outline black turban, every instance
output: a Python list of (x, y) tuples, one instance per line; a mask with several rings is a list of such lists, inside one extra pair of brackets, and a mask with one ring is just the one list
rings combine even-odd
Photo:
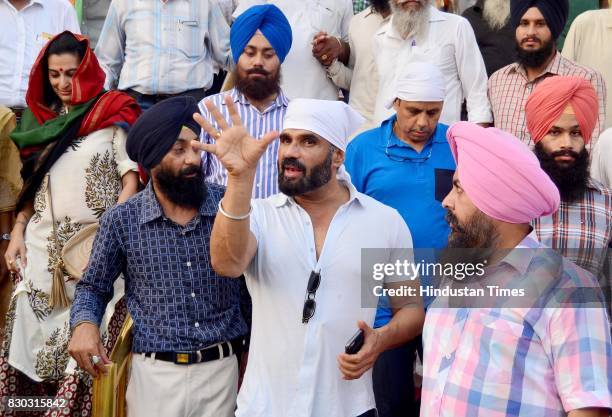
[(518, 27), (521, 19), (530, 7), (537, 7), (543, 15), (552, 34), (553, 39), (557, 39), (562, 32), (567, 22), (569, 11), (569, 5), (568, 0), (511, 0), (511, 19), (513, 27)]
[(126, 148), (129, 158), (148, 170), (158, 165), (177, 140), (183, 125), (199, 135), (201, 128), (193, 119), (193, 114), (199, 112), (196, 100), (188, 95), (166, 99), (156, 104), (142, 114), (131, 128), (127, 138)]

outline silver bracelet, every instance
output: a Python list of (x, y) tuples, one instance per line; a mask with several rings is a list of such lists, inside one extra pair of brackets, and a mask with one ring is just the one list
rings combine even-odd
[(224, 216), (232, 220), (242, 220), (246, 219), (251, 215), (252, 211), (252, 205), (250, 205), (249, 211), (247, 214), (240, 216), (235, 216), (228, 213), (223, 209), (222, 204), (222, 200), (220, 200), (219, 203), (218, 208), (220, 213)]

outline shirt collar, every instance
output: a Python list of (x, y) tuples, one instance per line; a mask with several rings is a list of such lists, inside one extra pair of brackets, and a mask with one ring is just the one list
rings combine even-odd
[[(142, 203), (140, 220), (140, 224), (144, 224), (164, 216), (163, 211), (153, 189), (152, 181), (150, 181), (142, 192)], [(211, 192), (206, 192), (206, 196), (199, 209), (199, 214), (202, 216), (207, 216), (212, 217), (216, 216), (218, 207), (217, 208), (218, 201), (215, 200)]]
[[(562, 64), (562, 56), (557, 50), (553, 59), (552, 59), (544, 70), (534, 81), (538, 79), (547, 74), (561, 75), (560, 68)], [(526, 72), (520, 63), (516, 62), (508, 66), (507, 73), (516, 72), (520, 74), (526, 78)]]
[(536, 233), (534, 229), (501, 261), (502, 263), (506, 263), (514, 268), (523, 275), (526, 273), (533, 258), (536, 252), (535, 250), (540, 248), (541, 246)]
[[(251, 105), (248, 99), (244, 94), (240, 92), (235, 88), (229, 91), (234, 103), (238, 102), (244, 105)], [(272, 108), (277, 108), (282, 106), (287, 108), (288, 104), (288, 100), (282, 91), (280, 91), (273, 103), (266, 109), (266, 112)], [(226, 105), (224, 101), (222, 105)]]
[[(291, 205), (297, 205), (297, 203), (293, 197), (290, 197), (282, 193), (279, 193), (271, 197), (271, 200), (274, 206), (278, 208), (288, 204)], [(357, 191), (354, 185), (350, 182), (341, 181), (341, 183), (348, 187), (349, 193), (349, 200), (346, 205), (351, 204), (353, 200), (357, 201), (361, 204), (363, 204), (363, 195)]]
[[(43, 0), (30, 0), (30, 2), (22, 9), (21, 9), (22, 11), (34, 4), (37, 4), (43, 7), (44, 9), (45, 5), (45, 4)], [(11, 5), (10, 4), (9, 0), (3, 0), (3, 2), (9, 5)]]
[(391, 14), (389, 14), (385, 17), (384, 17), (379, 13), (371, 6), (369, 6), (365, 11), (367, 12), (364, 14), (363, 19), (367, 19), (371, 16), (376, 16), (381, 18), (382, 22), (386, 22), (390, 20), (391, 16)]
[[(384, 121), (381, 126), (382, 132), (382, 136), (383, 141), (382, 145), (386, 146), (389, 142), (391, 146), (407, 147), (412, 148), (412, 146), (402, 141), (394, 134), (393, 129), (393, 125), (397, 119), (397, 115), (395, 114), (388, 119)], [(441, 130), (439, 129), (440, 123), (436, 124), (436, 129), (428, 140), (427, 143), (423, 149), (424, 149), (434, 143), (446, 143), (446, 139), (444, 135), (440, 135), (439, 133)]]

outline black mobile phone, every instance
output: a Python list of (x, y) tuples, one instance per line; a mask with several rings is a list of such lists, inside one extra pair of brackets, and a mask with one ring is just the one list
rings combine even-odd
[(345, 354), (355, 354), (360, 351), (364, 343), (364, 332), (360, 329), (350, 338), (345, 347)]

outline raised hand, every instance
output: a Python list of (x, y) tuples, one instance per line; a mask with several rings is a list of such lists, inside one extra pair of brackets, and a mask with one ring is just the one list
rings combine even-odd
[(216, 129), (198, 113), (193, 115), (194, 119), (211, 137), (215, 138), (215, 144), (206, 144), (195, 141), (191, 142), (194, 148), (208, 152), (215, 155), (231, 176), (239, 176), (254, 173), (257, 167), (258, 162), (262, 155), (273, 140), (278, 137), (278, 132), (274, 131), (268, 132), (259, 140), (250, 136), (243, 123), (230, 96), (226, 94), (224, 101), (228, 109), (232, 124), (231, 128), (218, 109), (207, 99), (204, 104), (219, 126), (220, 132)]

